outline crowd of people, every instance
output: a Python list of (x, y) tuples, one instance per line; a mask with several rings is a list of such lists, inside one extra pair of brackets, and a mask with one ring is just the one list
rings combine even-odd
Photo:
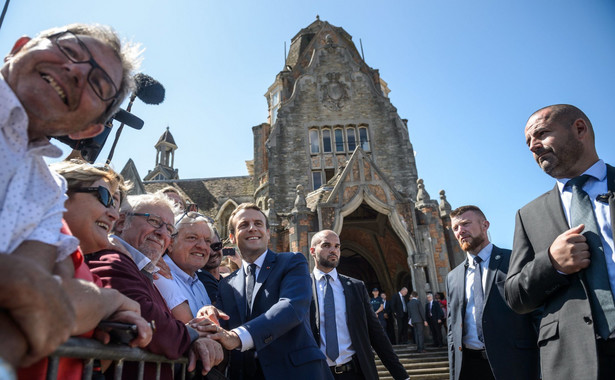
[[(435, 347), (443, 347), (447, 335), (451, 379), (615, 379), (615, 269), (612, 220), (615, 215), (615, 170), (597, 157), (593, 127), (585, 114), (573, 105), (553, 105), (532, 114), (525, 129), (526, 142), (540, 167), (557, 181), (556, 187), (518, 211), (513, 251), (492, 245), (488, 237), (489, 221), (477, 206), (462, 206), (450, 213), (452, 230), (467, 258), (447, 275), (445, 293), (428, 294), (422, 305), (417, 292), (403, 287), (389, 297), (374, 287), (371, 299), (363, 282), (337, 272), (341, 258), (339, 234), (330, 230), (317, 231), (308, 250), (316, 265), (310, 273), (307, 257), (300, 253), (277, 253), (269, 249), (270, 229), (266, 214), (252, 202), (239, 205), (228, 218), (229, 244), (237, 247), (223, 257), (225, 237), (219, 236), (212, 219), (193, 210), (173, 187), (151, 194), (127, 196), (130, 185), (110, 167), (72, 159), (48, 166), (42, 157), (58, 157), (61, 151), (48, 142), (51, 135), (82, 139), (95, 136), (133, 88), (131, 76), (138, 64), (139, 49), (131, 43), (121, 43), (115, 32), (105, 26), (74, 24), (41, 32), (36, 38), (20, 37), (0, 70), (0, 162), (0, 262), (5, 273), (0, 279), (0, 379), (45, 379), (47, 356), (71, 336), (85, 336), (108, 344), (113, 335), (109, 322), (133, 325), (137, 332), (124, 343), (173, 359), (188, 356), (188, 370), (196, 376), (216, 372), (231, 379), (378, 379), (373, 350), (395, 379), (409, 379), (391, 344), (408, 344), (410, 332), (419, 352), (424, 352), (427, 330)], [(172, 379), (177, 367), (125, 362), (122, 378), (133, 379), (140, 370), (149, 378)], [(80, 360), (62, 358), (58, 378), (79, 380), (84, 367)], [(114, 369), (102, 362), (100, 372), (112, 376)]]

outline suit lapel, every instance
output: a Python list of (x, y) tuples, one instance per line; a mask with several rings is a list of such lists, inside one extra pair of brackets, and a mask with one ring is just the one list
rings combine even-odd
[[(276, 256), (271, 250), (267, 250), (265, 259), (261, 268), (260, 269), (259, 274), (254, 287), (255, 301), (256, 305), (256, 300), (258, 296), (258, 293), (261, 287), (268, 277), (272, 270), (276, 260)], [(253, 307), (254, 310), (254, 304)]]
[(462, 269), (463, 270), (457, 270), (452, 277), (451, 286), (449, 290), (452, 294), (447, 296), (452, 299), (457, 299), (456, 306), (456, 310), (452, 310), (451, 313), (456, 313), (460, 318), (462, 322), (465, 315), (465, 306), (466, 302), (465, 297), (465, 282), (466, 272), (468, 265), (468, 261), (467, 256)]
[(489, 265), (486, 271), (486, 278), (484, 298), (484, 306), (488, 301), (492, 286), (495, 280), (495, 275), (499, 269), (502, 262), (502, 256), (499, 249), (494, 245), (489, 260)]
[(613, 235), (615, 238), (615, 168), (607, 164), (607, 183), (609, 194), (609, 204), (611, 219), (611, 226)]
[[(546, 214), (545, 216), (545, 221), (550, 219), (554, 222), (552, 226), (548, 223), (545, 223), (545, 226), (553, 228), (556, 231), (565, 231), (569, 229), (568, 223), (566, 219), (562, 205), (561, 196), (558, 188), (556, 183), (554, 188), (549, 192), (545, 198), (545, 208), (541, 211)], [(561, 232), (556, 234), (557, 237)]]
[(312, 286), (311, 319), (311, 323), (313, 331), (314, 336), (317, 343), (320, 344), (320, 313), (319, 308), (317, 288), (316, 279), (313, 273), (310, 274)]
[(245, 292), (245, 275), (243, 267), (236, 271), (231, 276), (229, 280), (229, 284), (233, 290), (237, 290), (233, 292), (235, 300), (239, 313), (241, 324), (246, 323), (246, 312), (247, 304)]
[[(348, 326), (350, 327), (350, 318), (348, 318), (349, 315), (353, 315), (354, 309), (353, 311), (354, 306), (351, 299), (351, 294), (353, 290), (350, 283), (349, 279), (338, 273), (338, 278), (343, 288), (345, 302), (346, 310), (346, 321)], [(348, 329), (351, 330), (351, 328)]]

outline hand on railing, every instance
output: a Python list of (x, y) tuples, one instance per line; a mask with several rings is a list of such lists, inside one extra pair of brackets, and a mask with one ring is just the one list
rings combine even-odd
[(193, 342), (189, 351), (189, 358), (188, 371), (191, 372), (195, 370), (197, 360), (200, 359), (203, 367), (202, 374), (205, 375), (210, 371), (212, 367), (222, 362), (224, 355), (221, 344), (209, 338), (200, 337)]

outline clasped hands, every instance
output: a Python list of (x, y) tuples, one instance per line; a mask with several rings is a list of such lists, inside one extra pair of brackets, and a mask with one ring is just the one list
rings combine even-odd
[(241, 346), (241, 340), (236, 332), (226, 330), (220, 326), (219, 320), (228, 320), (229, 316), (212, 305), (208, 305), (199, 310), (196, 317), (186, 324), (197, 331), (201, 337), (206, 337), (214, 340), (220, 343), (226, 350), (232, 350)]

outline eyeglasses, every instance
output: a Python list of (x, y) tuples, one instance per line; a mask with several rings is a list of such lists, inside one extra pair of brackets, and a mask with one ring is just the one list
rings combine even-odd
[(223, 243), (221, 242), (210, 243), (210, 249), (215, 252), (220, 251), (223, 247)]
[(58, 46), (59, 50), (71, 61), (78, 64), (85, 63), (89, 63), (92, 67), (88, 74), (87, 80), (94, 92), (101, 100), (106, 101), (116, 98), (118, 91), (116, 86), (113, 81), (107, 73), (94, 59), (90, 51), (84, 43), (73, 33), (69, 31), (65, 31), (46, 37)]
[(177, 230), (173, 224), (164, 222), (161, 218), (155, 215), (147, 213), (127, 213), (127, 215), (137, 216), (141, 216), (146, 218), (146, 220), (149, 224), (157, 229), (165, 226), (167, 232), (169, 236), (174, 236), (177, 232)]
[(115, 201), (112, 196), (110, 192), (106, 187), (102, 186), (96, 187), (82, 187), (69, 190), (76, 192), (92, 193), (96, 193), (97, 197), (101, 204), (108, 208), (115, 206)]
[(205, 219), (208, 223), (215, 224), (215, 221), (211, 218), (205, 215), (193, 211), (190, 211), (186, 212), (179, 218), (175, 224), (177, 226), (186, 216), (192, 219), (196, 219), (200, 217)]

